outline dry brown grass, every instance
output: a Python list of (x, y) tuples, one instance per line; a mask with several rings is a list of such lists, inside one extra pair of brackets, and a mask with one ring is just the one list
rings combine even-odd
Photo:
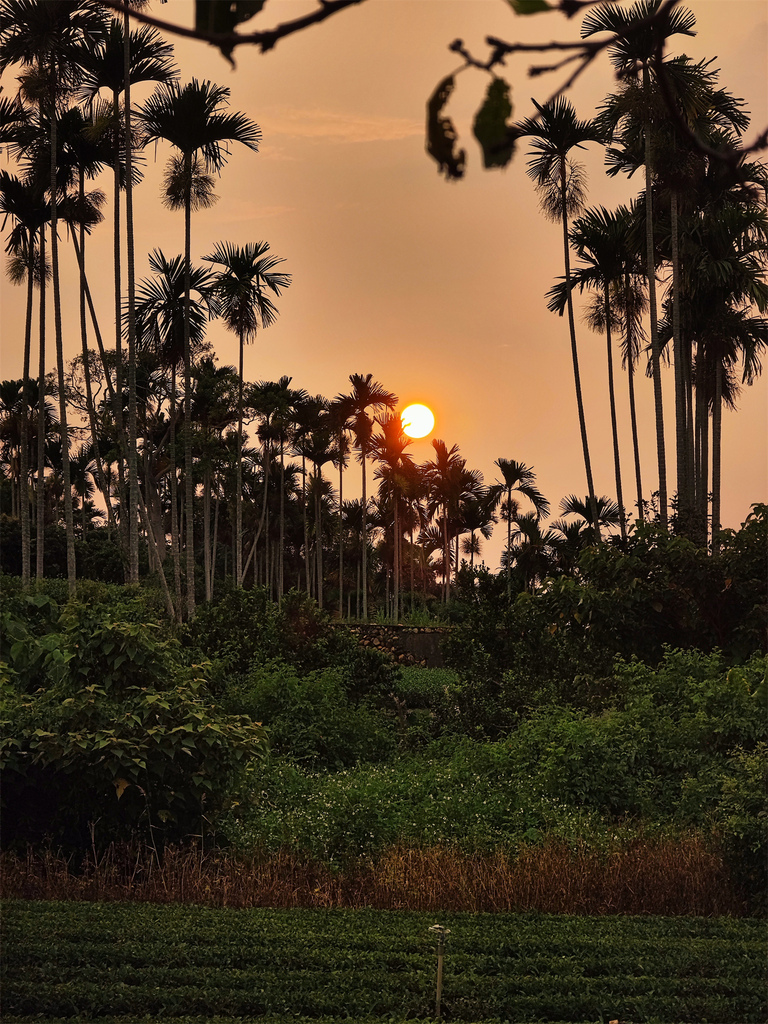
[(749, 912), (720, 854), (710, 851), (699, 837), (654, 842), (640, 841), (608, 854), (552, 843), (522, 849), (515, 857), (502, 853), (466, 855), (446, 848), (406, 849), (393, 847), (374, 859), (361, 859), (339, 870), (289, 852), (246, 858), (191, 848), (167, 848), (161, 862), (149, 847), (110, 847), (99, 859), (89, 856), (77, 872), (62, 855), (29, 851), (25, 857), (5, 852), (0, 859), (2, 897), (50, 900), (132, 900), (148, 902), (186, 902), (222, 907), (331, 907), (457, 911), (529, 911), (576, 914), (742, 915)]

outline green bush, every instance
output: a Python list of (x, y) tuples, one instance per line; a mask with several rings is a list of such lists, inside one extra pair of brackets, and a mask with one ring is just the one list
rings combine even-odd
[(233, 590), (216, 603), (202, 607), (193, 623), (183, 628), (181, 636), (182, 644), (202, 656), (217, 661), (217, 682), (222, 688), (233, 683), (239, 685), (253, 668), (279, 659), (296, 669), (300, 674), (327, 668), (338, 668), (344, 675), (346, 688), (352, 696), (374, 693), (384, 694), (393, 688), (397, 669), (386, 656), (377, 651), (361, 649), (354, 637), (345, 628), (332, 625), (329, 619), (306, 594), (293, 591), (284, 596), (281, 608), (271, 602), (265, 590), (256, 589), (249, 591)]
[(66, 606), (55, 631), (36, 636), (17, 620), (7, 662), (2, 663), (0, 702), (0, 765), (3, 775), (3, 840), (7, 845), (50, 839), (76, 850), (89, 844), (90, 823), (97, 825), (99, 839), (127, 838), (139, 830), (154, 841), (179, 838), (201, 829), (223, 807), (253, 761), (264, 756), (267, 747), (261, 726), (242, 716), (227, 715), (214, 705), (206, 689), (207, 664), (188, 663), (175, 639), (163, 638), (158, 627), (106, 618), (100, 610), (75, 604)]
[(243, 681), (228, 688), (224, 703), (229, 710), (260, 720), (267, 728), (271, 746), (275, 753), (317, 766), (338, 767), (350, 765), (360, 760), (378, 761), (391, 754), (394, 747), (394, 733), (390, 722), (369, 705), (358, 705), (351, 702), (342, 671), (328, 668), (302, 674), (293, 666), (277, 660), (254, 666)]

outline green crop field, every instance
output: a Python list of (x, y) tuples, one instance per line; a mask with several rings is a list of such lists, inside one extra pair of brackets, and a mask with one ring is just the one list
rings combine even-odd
[[(144, 1022), (229, 1021), (398, 1021), (433, 1018), (435, 1011), (436, 944), (428, 929), (437, 919), (425, 913), (333, 910), (220, 910), (187, 905), (109, 904), (9, 901), (2, 906), (4, 1024), (38, 1021)], [(446, 949), (442, 1010), (445, 1021), (576, 1022), (595, 1024), (763, 1024), (768, 1014), (765, 977), (766, 923), (760, 920), (724, 918), (596, 917), (453, 913), (437, 918), (452, 931)]]

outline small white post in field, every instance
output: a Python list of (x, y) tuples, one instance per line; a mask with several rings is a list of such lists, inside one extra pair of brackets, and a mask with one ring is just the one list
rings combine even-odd
[(435, 1015), (437, 1020), (441, 1020), (441, 1003), (443, 972), (443, 962), (446, 940), (451, 930), (440, 924), (435, 924), (428, 929), (437, 935), (437, 957), (438, 955), (437, 972), (436, 1008)]

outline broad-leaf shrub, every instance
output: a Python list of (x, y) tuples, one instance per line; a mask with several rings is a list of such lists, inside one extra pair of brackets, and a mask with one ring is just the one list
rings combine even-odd
[(332, 625), (329, 619), (306, 594), (292, 591), (285, 595), (279, 608), (262, 588), (248, 591), (233, 590), (216, 603), (201, 608), (193, 624), (186, 626), (180, 638), (185, 647), (217, 662), (217, 685), (224, 687), (231, 681), (244, 678), (252, 668), (277, 660), (285, 662), (301, 674), (324, 668), (337, 668), (344, 674), (346, 688), (353, 697), (374, 693), (385, 693), (392, 689), (398, 670), (387, 657), (377, 651), (361, 649), (352, 635), (342, 627)]
[(278, 755), (289, 755), (297, 761), (325, 767), (344, 767), (361, 760), (379, 761), (391, 754), (396, 743), (392, 723), (367, 702), (359, 704), (350, 701), (342, 670), (328, 668), (302, 674), (293, 666), (277, 660), (254, 666), (243, 682), (228, 689), (223, 702), (227, 708), (263, 722), (268, 732), (271, 749)]
[[(442, 739), (384, 765), (361, 764), (339, 773), (319, 772), (279, 759), (264, 769), (252, 808), (238, 808), (227, 818), (226, 833), (237, 845), (275, 848), (284, 845), (325, 857), (367, 853), (393, 842), (408, 844), (454, 843), (470, 851), (550, 837), (593, 844), (637, 831), (702, 829), (731, 850), (741, 876), (754, 870), (764, 842), (763, 790), (758, 765), (766, 734), (765, 710), (760, 697), (767, 659), (757, 656), (739, 669), (728, 669), (719, 653), (669, 651), (657, 670), (636, 661), (615, 663), (601, 705), (591, 712), (553, 702), (536, 709), (495, 742), (477, 742), (445, 730)], [(444, 686), (446, 704), (460, 699), (461, 689), (452, 685), (452, 673), (426, 673), (426, 696), (434, 693), (431, 683)], [(405, 672), (402, 693), (413, 706), (420, 702), (417, 671)], [(421, 745), (426, 737), (421, 731), (413, 746)]]
[(443, 642), (447, 664), (457, 670), (467, 688), (467, 715), (474, 719), (473, 727), (493, 737), (511, 724), (504, 714), (522, 712), (552, 700), (591, 709), (604, 705), (614, 657), (637, 658), (649, 665), (659, 664), (668, 647), (704, 651), (721, 650), (728, 664), (739, 665), (754, 653), (768, 650), (768, 575), (765, 570), (765, 553), (768, 546), (768, 505), (756, 505), (739, 531), (723, 531), (721, 551), (716, 557), (654, 524), (639, 525), (626, 543), (585, 548), (574, 572), (549, 578), (535, 595), (520, 594), (509, 604), (503, 600), (478, 602)]
[(102, 841), (142, 831), (156, 842), (206, 830), (254, 761), (266, 755), (265, 734), (260, 724), (245, 717), (225, 714), (213, 704), (206, 685), (207, 663), (190, 664), (174, 639), (163, 639), (155, 626), (101, 618), (98, 610), (70, 604), (63, 613), (56, 633), (17, 636), (3, 669), (0, 709), (0, 764), (3, 774), (3, 838), (5, 843), (50, 840), (78, 849), (88, 843), (91, 822)]

